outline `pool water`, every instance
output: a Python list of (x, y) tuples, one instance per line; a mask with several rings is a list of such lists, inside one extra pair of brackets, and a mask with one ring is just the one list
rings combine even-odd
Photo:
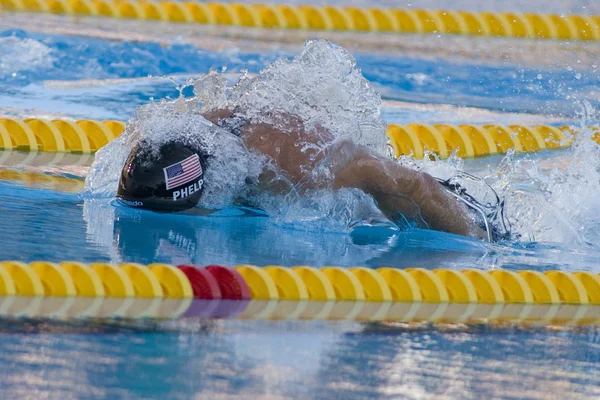
[(4, 398), (153, 398), (279, 399), (302, 398), (329, 399), (416, 399), (429, 398), (452, 399), (508, 399), (595, 398), (599, 395), (597, 365), (599, 361), (598, 336), (592, 332), (569, 334), (558, 332), (471, 332), (405, 331), (394, 328), (337, 323), (320, 324), (310, 323), (242, 323), (230, 321), (206, 326), (192, 334), (133, 333), (4, 335), (1, 339), (3, 384), (0, 391)]
[[(1, 398), (263, 398), (267, 399), (464, 398), (594, 398), (600, 395), (598, 368), (600, 353), (597, 330), (532, 329), (450, 326), (442, 328), (339, 322), (221, 321), (115, 324), (7, 320), (0, 322)], [(18, 152), (0, 155), (1, 260), (54, 261), (224, 264), (396, 267), (564, 270), (598, 271), (600, 233), (594, 206), (598, 205), (597, 147), (590, 142), (573, 149), (516, 155), (506, 160), (499, 156), (464, 161), (465, 171), (492, 177), (505, 162), (512, 166), (513, 204), (528, 205), (512, 211), (528, 224), (519, 242), (491, 244), (439, 232), (420, 230), (400, 231), (389, 226), (361, 226), (349, 231), (321, 230), (308, 223), (286, 223), (232, 208), (210, 216), (157, 214), (123, 207), (109, 199), (83, 195), (83, 182), (93, 158), (71, 155), (55, 165), (46, 165), (42, 157)], [(280, 45), (249, 40), (217, 45), (225, 39), (207, 36), (201, 46), (192, 32), (169, 31), (164, 25), (140, 24), (140, 30), (155, 30), (155, 41), (141, 40), (124, 32), (120, 41), (89, 33), (103, 23), (31, 16), (28, 30), (13, 29), (19, 16), (0, 15), (0, 115), (13, 117), (76, 118), (128, 120), (139, 106), (155, 99), (179, 97), (178, 87), (191, 77), (225, 67), (231, 79), (245, 69), (253, 75), (275, 59), (296, 55), (302, 42)], [(540, 44), (549, 50), (545, 59), (518, 58), (517, 54), (531, 45), (517, 40), (501, 42), (491, 38), (471, 40), (487, 50), (476, 54), (463, 49), (429, 54), (399, 48), (385, 52), (365, 45), (351, 49), (361, 70), (384, 97), (383, 119), (389, 123), (473, 123), (594, 125), (600, 78), (593, 57), (599, 50), (580, 49), (581, 58), (572, 58), (566, 43)], [(439, 41), (438, 48), (464, 43), (433, 36), (417, 40)], [(498, 58), (490, 50), (504, 46), (507, 56)], [(63, 33), (68, 23), (77, 28), (76, 36)], [(564, 170), (562, 179), (551, 174)], [(191, 96), (190, 87), (182, 95)]]

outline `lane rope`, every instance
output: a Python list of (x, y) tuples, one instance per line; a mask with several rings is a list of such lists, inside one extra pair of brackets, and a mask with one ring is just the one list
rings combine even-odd
[(65, 152), (77, 154), (89, 154), (94, 152), (119, 136), (126, 126), (123, 122), (110, 120), (100, 121), (86, 119), (77, 121), (57, 119), (52, 120), (36, 118), (21, 119), (15, 118), (0, 118), (0, 150), (11, 150), (25, 152)]
[(539, 13), (454, 11), (450, 10), (367, 8), (347, 6), (315, 5), (254, 4), (207, 2), (130, 0), (0, 0), (0, 10), (12, 12), (27, 12), (165, 21), (169, 22), (268, 28), (334, 31), (414, 33), (423, 34), (446, 34), (568, 40), (600, 40), (600, 15), (562, 15)]
[(147, 318), (162, 319), (185, 318), (224, 318), (255, 319), (389, 321), (479, 324), (483, 323), (539, 325), (595, 325), (600, 323), (600, 275), (591, 272), (482, 270), (468, 269), (464, 270), (411, 268), (401, 269), (384, 267), (379, 269), (299, 266), (293, 267), (239, 265), (231, 268), (219, 265), (208, 266), (125, 263), (121, 264), (65, 262), (56, 263), (41, 261), (27, 263), (3, 260), (0, 264), (0, 316), (8, 317), (95, 318)]
[[(446, 158), (454, 152), (461, 158), (472, 158), (503, 153), (512, 148), (517, 152), (533, 152), (550, 149), (559, 149), (569, 147), (574, 139), (580, 134), (580, 130), (567, 126), (534, 125), (508, 125), (487, 124), (483, 125), (461, 124), (432, 124), (414, 123), (405, 125), (389, 124), (386, 131), (392, 151), (396, 157), (404, 155), (412, 155), (418, 159), (422, 159), (427, 151), (433, 152), (441, 158)], [(120, 135), (125, 128), (125, 123), (112, 120), (103, 121), (89, 120), (52, 120), (31, 118), (22, 120), (17, 118), (0, 118), (0, 150), (12, 150), (24, 152), (49, 152), (58, 153), (91, 154)], [(586, 127), (594, 132), (593, 139), (600, 145), (600, 128), (594, 126)]]

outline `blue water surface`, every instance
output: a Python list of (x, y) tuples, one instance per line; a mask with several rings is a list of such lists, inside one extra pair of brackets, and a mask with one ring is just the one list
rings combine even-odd
[[(73, 335), (67, 334), (5, 335), (0, 342), (2, 382), (0, 393), (3, 398), (29, 398), (34, 392), (36, 398), (73, 398), (88, 399), (121, 398), (160, 399), (218, 398), (250, 398), (379, 399), (459, 398), (464, 399), (595, 398), (599, 393), (597, 366), (600, 355), (596, 331), (582, 334), (502, 332), (462, 332), (410, 331), (374, 326), (358, 326), (345, 323), (314, 324), (281, 322), (245, 324), (227, 322), (223, 324), (208, 324), (195, 334), (134, 334), (130, 333)], [(542, 393), (553, 393), (544, 398)]]
[[(274, 60), (295, 55), (282, 50), (254, 53), (235, 48), (225, 52), (214, 52), (200, 49), (188, 44), (176, 42), (166, 47), (158, 43), (121, 42), (34, 33), (17, 30), (0, 31), (0, 50), (4, 51), (6, 58), (19, 57), (32, 50), (33, 43), (40, 45), (48, 52), (42, 63), (26, 62), (16, 68), (11, 65), (0, 69), (0, 87), (6, 95), (0, 97), (0, 106), (14, 107), (22, 102), (24, 108), (34, 107), (47, 112), (59, 112), (84, 118), (77, 113), (80, 106), (85, 105), (88, 117), (102, 118), (103, 112), (110, 111), (112, 118), (127, 119), (138, 105), (147, 103), (151, 99), (176, 98), (180, 93), (169, 79), (142, 85), (130, 85), (127, 91), (92, 87), (82, 91), (47, 89), (43, 82), (50, 80), (71, 81), (85, 79), (145, 78), (149, 76), (174, 76), (180, 84), (188, 77), (208, 72), (212, 68), (236, 74), (243, 70), (255, 74)], [(541, 64), (535, 68), (506, 60), (500, 63), (467, 63), (455, 60), (407, 57), (398, 52), (387, 55), (359, 52), (353, 53), (363, 73), (380, 91), (384, 98), (420, 103), (483, 107), (488, 109), (571, 116), (581, 109), (580, 102), (586, 100), (595, 101), (598, 97), (599, 76), (596, 68), (586, 71), (574, 70), (568, 65)], [(65, 108), (65, 102), (74, 106), (72, 112)], [(192, 95), (190, 90), (183, 94)], [(36, 46), (33, 51), (41, 51)], [(96, 112), (90, 106), (98, 108)]]

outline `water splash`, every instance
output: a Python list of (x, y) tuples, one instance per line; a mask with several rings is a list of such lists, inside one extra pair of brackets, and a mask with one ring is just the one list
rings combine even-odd
[(600, 197), (600, 147), (593, 139), (596, 132), (588, 127), (596, 123), (598, 113), (589, 102), (583, 102), (579, 123), (571, 127), (578, 132), (573, 138), (572, 148), (558, 154), (544, 154), (544, 158), (530, 156), (513, 162), (510, 167), (512, 171), (513, 190), (508, 192), (510, 208), (510, 213), (514, 219), (517, 228), (525, 238), (531, 241), (556, 242), (578, 245), (597, 245), (600, 238), (600, 215), (597, 211), (598, 201)]
[[(211, 208), (224, 208), (235, 204), (237, 200), (244, 199), (264, 209), (279, 223), (310, 222), (322, 229), (345, 230), (366, 218), (381, 219), (371, 198), (357, 191), (344, 190), (336, 193), (326, 190), (316, 190), (301, 196), (270, 196), (258, 195), (247, 182), (257, 182), (262, 169), (269, 166), (265, 157), (247, 150), (240, 139), (206, 121), (199, 113), (226, 108), (236, 110), (246, 119), (258, 123), (281, 124), (278, 115), (294, 115), (299, 117), (307, 130), (311, 130), (322, 136), (316, 142), (296, 143), (304, 152), (312, 148), (316, 153), (341, 140), (349, 140), (368, 147), (377, 154), (386, 154), (385, 122), (380, 118), (381, 98), (355, 66), (355, 60), (348, 51), (328, 41), (315, 40), (306, 42), (304, 51), (292, 60), (278, 60), (250, 79), (244, 72), (235, 85), (229, 86), (226, 77), (214, 70), (194, 82), (186, 83), (194, 87), (194, 97), (153, 103), (139, 108), (135, 118), (131, 119), (121, 137), (100, 150), (86, 180), (86, 196), (111, 196), (115, 193), (121, 167), (135, 143), (142, 139), (154, 144), (155, 149), (167, 141), (174, 139), (190, 142), (199, 140), (204, 150), (212, 156), (205, 181), (205, 191), (200, 206)], [(323, 173), (321, 168), (313, 173)], [(278, 175), (276, 179), (286, 179)]]
[[(489, 161), (484, 168), (472, 168), (479, 162), (475, 160), (462, 160), (453, 154), (446, 160), (441, 160), (431, 153), (422, 160), (417, 160), (409, 156), (401, 156), (398, 162), (413, 169), (422, 171), (443, 179), (454, 179), (461, 170), (473, 171), (483, 178), (484, 184), (467, 187), (469, 193), (484, 204), (490, 194), (487, 184), (506, 202), (506, 214), (512, 228), (513, 237), (521, 242), (536, 242), (553, 243), (583, 249), (590, 246), (599, 247), (600, 235), (600, 215), (597, 211), (598, 201), (600, 197), (600, 145), (594, 140), (595, 130), (588, 128), (598, 122), (598, 111), (588, 102), (582, 102), (578, 123), (571, 126), (576, 135), (568, 137), (573, 141), (570, 149), (537, 153), (516, 153), (513, 149), (509, 150), (499, 162)], [(461, 185), (466, 186), (467, 182), (457, 179)]]
[[(263, 69), (258, 76), (250, 79), (244, 74), (237, 84), (230, 88), (226, 86), (226, 81), (214, 71), (196, 83), (195, 92), (201, 102), (202, 112), (222, 108), (239, 109), (245, 118), (255, 122), (278, 123), (272, 116), (278, 113), (300, 116), (306, 129), (317, 130), (322, 127), (333, 136), (333, 140), (349, 139), (356, 143), (369, 147), (381, 155), (385, 153), (386, 139), (383, 133), (387, 124), (380, 118), (381, 98), (369, 82), (356, 67), (356, 62), (353, 56), (345, 49), (325, 40), (310, 40), (305, 43), (304, 51), (292, 60), (283, 59), (275, 62)], [(328, 146), (332, 140), (325, 137), (321, 146)]]
[(0, 79), (4, 79), (8, 77), (15, 77), (24, 72), (34, 71), (39, 68), (48, 68), (52, 67), (54, 60), (52, 56), (52, 49), (39, 41), (29, 38), (21, 38), (10, 36), (8, 37), (0, 37)]
[[(256, 180), (262, 169), (269, 166), (264, 157), (249, 152), (237, 138), (208, 123), (198, 113), (223, 108), (240, 110), (244, 118), (257, 122), (279, 123), (274, 114), (287, 113), (299, 116), (307, 127), (327, 132), (316, 145), (319, 151), (344, 138), (366, 146), (379, 155), (386, 152), (385, 124), (380, 117), (381, 98), (356, 67), (354, 59), (349, 52), (327, 41), (316, 40), (306, 42), (304, 51), (296, 57), (275, 62), (252, 78), (244, 71), (233, 86), (224, 75), (214, 70), (194, 81), (185, 83), (194, 87), (194, 97), (154, 103), (141, 107), (120, 138), (99, 151), (86, 181), (86, 195), (110, 197), (114, 194), (121, 167), (134, 143), (143, 137), (158, 144), (175, 137), (191, 140), (200, 138), (206, 150), (215, 155), (217, 161), (209, 171), (207, 190), (202, 206), (218, 208), (228, 207), (245, 198), (266, 211), (278, 224), (301, 224), (317, 230), (347, 230), (365, 221), (374, 223), (384, 220), (371, 198), (356, 190), (331, 191), (313, 190), (300, 196), (293, 192), (284, 197), (257, 195), (248, 190), (247, 182)], [(596, 112), (588, 102), (582, 108), (580, 133), (574, 139), (573, 147), (567, 151), (536, 155), (518, 154), (510, 150), (498, 164), (489, 165), (478, 174), (507, 202), (507, 215), (512, 224), (514, 232), (523, 241), (539, 241), (586, 246), (597, 242), (600, 237), (600, 221), (595, 206), (600, 195), (598, 145), (590, 139), (595, 133), (585, 127), (597, 120)], [(454, 154), (446, 160), (440, 160), (432, 153), (423, 160), (401, 157), (399, 163), (444, 179), (454, 178), (460, 170), (470, 170), (471, 162), (462, 160)], [(490, 191), (485, 184), (468, 189), (471, 194), (484, 202)], [(297, 144), (307, 148), (316, 144), (311, 142)], [(325, 173), (317, 168), (312, 174)]]

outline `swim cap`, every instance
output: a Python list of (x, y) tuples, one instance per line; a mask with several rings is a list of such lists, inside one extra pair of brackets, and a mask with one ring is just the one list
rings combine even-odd
[(194, 207), (200, 200), (204, 187), (204, 173), (206, 165), (206, 160), (202, 152), (178, 141), (170, 141), (160, 147), (157, 151), (153, 151), (150, 145), (145, 142), (141, 142), (133, 148), (126, 161), (121, 173), (116, 197), (124, 204), (129, 206), (161, 211), (181, 211)]

